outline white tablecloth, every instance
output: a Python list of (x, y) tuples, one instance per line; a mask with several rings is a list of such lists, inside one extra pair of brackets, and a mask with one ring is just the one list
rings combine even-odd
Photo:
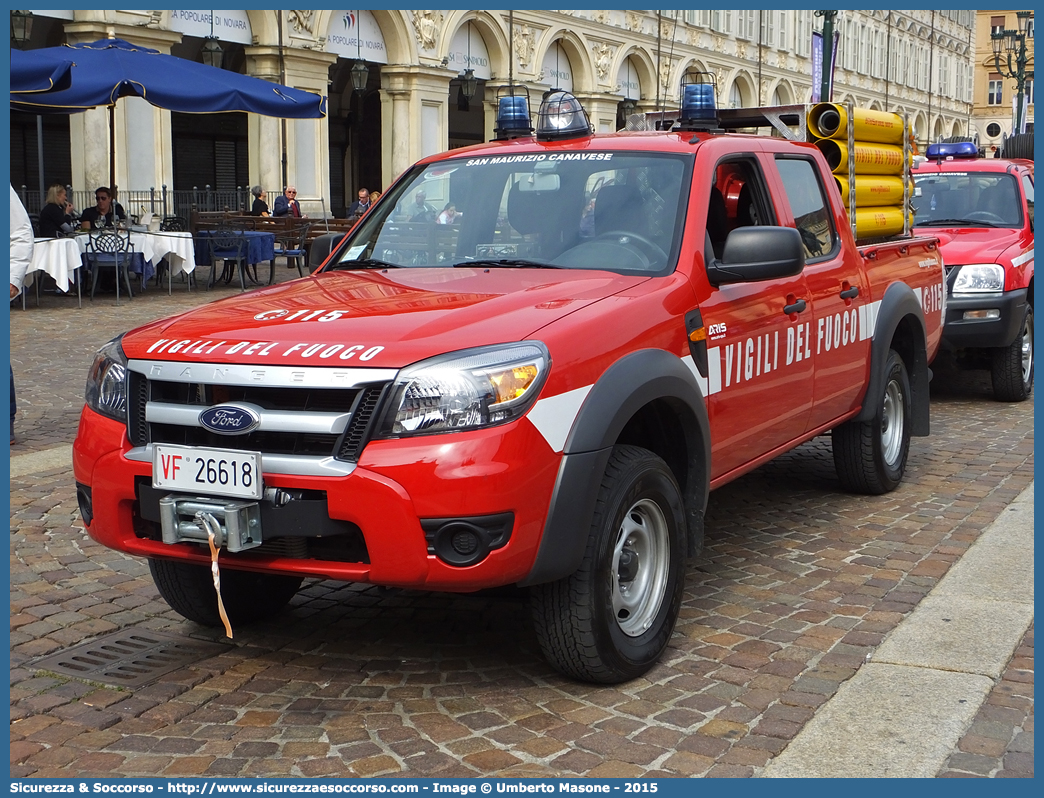
[[(164, 232), (150, 233), (130, 232), (131, 242), (135, 251), (142, 253), (145, 260), (154, 266), (165, 257), (170, 267), (172, 276), (183, 272), (192, 273), (196, 267), (192, 235), (187, 232)], [(87, 252), (88, 234), (76, 235), (76, 240), (80, 253)]]
[(60, 289), (67, 291), (71, 285), (73, 272), (81, 266), (81, 251), (76, 240), (68, 238), (45, 239), (35, 239), (33, 258), (23, 285), (27, 287), (33, 284), (35, 271), (43, 271), (52, 277)]

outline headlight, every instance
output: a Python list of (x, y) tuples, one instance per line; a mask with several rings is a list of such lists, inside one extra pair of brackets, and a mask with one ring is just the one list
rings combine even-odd
[(96, 355), (88, 376), (85, 393), (85, 400), (88, 407), (101, 414), (119, 421), (127, 421), (127, 359), (120, 344), (122, 335), (104, 345)]
[(953, 293), (973, 293), (1000, 292), (1004, 290), (1004, 270), (1002, 266), (995, 264), (973, 264), (960, 266), (953, 289)]
[(476, 429), (506, 423), (522, 416), (536, 399), (550, 366), (550, 357), (543, 344), (526, 342), (465, 350), (421, 362), (400, 371), (391, 395), (391, 401), (382, 423), (380, 436), (395, 437)]

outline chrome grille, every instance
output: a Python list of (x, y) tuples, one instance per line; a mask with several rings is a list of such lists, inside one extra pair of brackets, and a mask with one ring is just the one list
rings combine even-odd
[[(255, 368), (244, 366), (231, 367), (202, 364), (147, 363), (131, 361), (129, 386), (128, 435), (134, 446), (149, 448), (154, 443), (260, 451), (262, 456), (355, 461), (368, 437), (370, 422), (386, 385), (395, 372), (384, 369), (292, 369), (288, 367)], [(204, 428), (198, 421), (200, 412), (211, 406), (229, 403), (249, 406), (262, 419), (258, 428), (242, 435), (221, 435)]]

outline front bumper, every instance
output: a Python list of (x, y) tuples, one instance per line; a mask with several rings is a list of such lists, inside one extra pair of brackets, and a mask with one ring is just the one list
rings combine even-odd
[[(312, 521), (296, 516), (281, 523), (273, 508), (264, 508), (265, 538), (310, 539), (307, 553), (264, 546), (234, 553), (222, 549), (221, 567), (433, 590), (466, 591), (517, 583), (528, 575), (537, 552), (561, 458), (525, 418), (513, 423), (487, 430), (370, 443), (348, 476), (283, 475), (265, 472), (265, 486), (303, 494), (311, 501), (301, 503)], [(134, 555), (210, 565), (208, 544), (197, 542), (163, 543), (154, 508), (161, 497), (151, 487), (151, 463), (126, 456), (133, 451), (123, 425), (84, 407), (73, 451), (74, 476), (90, 498), (92, 518), (86, 529), (93, 539), (105, 546)], [(433, 520), (503, 518), (508, 513), (514, 518), (505, 542), (474, 565), (454, 566), (435, 554), (437, 542), (432, 539)], [(350, 545), (329, 545), (339, 536)]]
[[(990, 348), (1007, 347), (1014, 341), (1020, 331), (1024, 319), (1027, 302), (1027, 289), (994, 293), (949, 295), (946, 308), (946, 317), (943, 330), (943, 344), (951, 349), (966, 348)], [(996, 318), (965, 318), (965, 313), (991, 311), (998, 311)]]

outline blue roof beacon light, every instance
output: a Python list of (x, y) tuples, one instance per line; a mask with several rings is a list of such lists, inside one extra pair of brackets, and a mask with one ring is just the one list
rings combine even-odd
[(685, 75), (681, 88), (682, 97), (677, 129), (689, 131), (718, 129), (718, 117), (716, 101), (716, 87), (711, 74), (706, 72), (690, 72)]
[(927, 148), (926, 155), (929, 160), (941, 161), (945, 159), (971, 159), (978, 158), (979, 154), (977, 145), (973, 142), (944, 142), (932, 144)]
[[(508, 140), (516, 138), (530, 136), (533, 132), (529, 110), (529, 97), (528, 90), (524, 87), (502, 87), (510, 92), (498, 97), (498, 107), (494, 133), (494, 140)], [(521, 89), (525, 94), (514, 94), (516, 88)]]
[(559, 89), (553, 89), (545, 95), (538, 112), (536, 135), (538, 141), (548, 141), (586, 137), (594, 134), (586, 113), (578, 99), (570, 93)]

